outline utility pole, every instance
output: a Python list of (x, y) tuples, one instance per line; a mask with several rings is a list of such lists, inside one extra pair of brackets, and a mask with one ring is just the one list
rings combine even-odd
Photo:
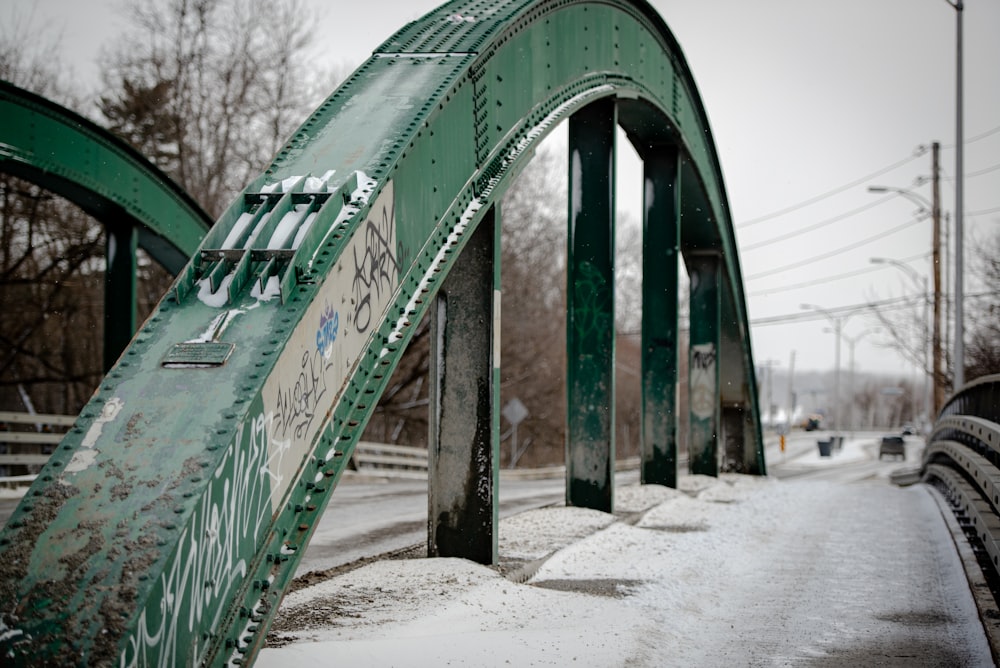
[(944, 374), (942, 364), (941, 331), (941, 247), (940, 238), (941, 221), (939, 175), (939, 142), (934, 141), (932, 145), (932, 257), (933, 275), (932, 367), (933, 395), (932, 415), (927, 418), (933, 421), (943, 405), (944, 399)]
[(796, 352), (793, 348), (790, 353), (788, 384), (788, 418), (789, 428), (792, 425), (795, 412), (796, 394), (794, 390), (794, 382), (795, 360)]
[(766, 375), (766, 387), (767, 403), (768, 423), (770, 427), (774, 427), (775, 423), (775, 405), (773, 402), (773, 395), (772, 391), (773, 385), (773, 368), (779, 364), (776, 360), (769, 360), (762, 361), (761, 365)]

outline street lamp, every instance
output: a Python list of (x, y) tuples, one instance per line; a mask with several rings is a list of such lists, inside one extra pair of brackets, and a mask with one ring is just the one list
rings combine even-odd
[(844, 334), (843, 337), (847, 342), (849, 347), (849, 396), (851, 397), (849, 405), (849, 410), (848, 429), (852, 430), (857, 428), (854, 412), (855, 400), (854, 395), (855, 389), (854, 385), (855, 375), (855, 366), (854, 357), (855, 345), (862, 339), (869, 334), (877, 332), (881, 329), (876, 327), (861, 332), (853, 337)]
[(923, 213), (930, 212), (933, 207), (931, 203), (924, 197), (908, 189), (897, 187), (878, 185), (872, 185), (867, 188), (868, 192), (875, 193), (894, 193), (909, 199), (917, 204), (919, 208), (918, 213)]
[[(922, 327), (922, 339), (923, 359), (921, 363), (923, 367), (925, 408), (928, 419), (932, 419), (932, 415), (936, 406), (932, 401), (928, 389), (928, 376), (932, 374), (928, 357), (928, 288), (927, 277), (919, 275), (913, 268), (897, 260), (879, 257), (871, 257), (869, 263), (883, 265), (891, 265), (903, 271), (921, 290), (923, 304)], [(938, 383), (934, 382), (934, 391), (937, 392)]]
[(801, 304), (800, 308), (804, 310), (813, 310), (825, 316), (830, 321), (833, 326), (835, 337), (835, 363), (834, 396), (832, 409), (833, 415), (831, 422), (831, 429), (839, 429), (840, 381), (840, 343), (843, 323), (850, 317), (850, 314), (839, 316), (819, 306), (810, 304)]
[[(937, 173), (937, 162), (938, 143), (933, 142), (933, 202), (907, 189), (885, 186), (870, 186), (867, 191), (879, 193), (893, 192), (914, 202), (924, 211), (928, 206), (931, 210), (933, 227), (932, 234), (933, 311), (931, 342), (932, 365), (933, 401), (928, 417), (935, 413), (943, 405), (945, 378), (941, 341), (941, 291), (940, 210)], [(958, 319), (956, 319), (956, 337), (958, 334)], [(927, 294), (926, 284), (923, 294)]]

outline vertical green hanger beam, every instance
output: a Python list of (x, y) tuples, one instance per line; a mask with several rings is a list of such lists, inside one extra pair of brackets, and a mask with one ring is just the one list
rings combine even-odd
[(138, 245), (138, 229), (127, 222), (106, 221), (106, 257), (104, 311), (104, 339), (103, 360), (105, 373), (111, 368), (131, 339), (136, 328), (137, 308), (137, 266), (136, 253)]
[(677, 487), (677, 436), (676, 387), (678, 376), (678, 306), (679, 234), (679, 150), (675, 144), (654, 147), (644, 157), (644, 195), (641, 355), (642, 400), (641, 483)]
[(720, 259), (717, 253), (705, 252), (686, 256), (690, 282), (689, 408), (690, 413), (689, 466), (691, 473), (717, 476), (719, 472), (719, 457), (718, 448), (720, 428), (719, 354), (720, 346)]
[(614, 346), (614, 212), (616, 108), (614, 99), (604, 99), (593, 103), (576, 112), (569, 120), (569, 199), (567, 318), (567, 504), (611, 512), (613, 507), (615, 399)]

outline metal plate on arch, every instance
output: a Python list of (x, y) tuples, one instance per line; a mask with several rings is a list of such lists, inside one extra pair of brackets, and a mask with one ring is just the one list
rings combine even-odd
[(234, 348), (234, 344), (217, 342), (186, 342), (176, 344), (168, 351), (161, 363), (163, 367), (205, 368), (223, 366)]

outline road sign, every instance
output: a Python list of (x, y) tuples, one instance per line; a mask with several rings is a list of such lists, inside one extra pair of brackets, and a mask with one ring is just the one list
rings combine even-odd
[(516, 426), (529, 416), (529, 412), (522, 402), (515, 397), (508, 402), (502, 409), (502, 414), (512, 425)]

